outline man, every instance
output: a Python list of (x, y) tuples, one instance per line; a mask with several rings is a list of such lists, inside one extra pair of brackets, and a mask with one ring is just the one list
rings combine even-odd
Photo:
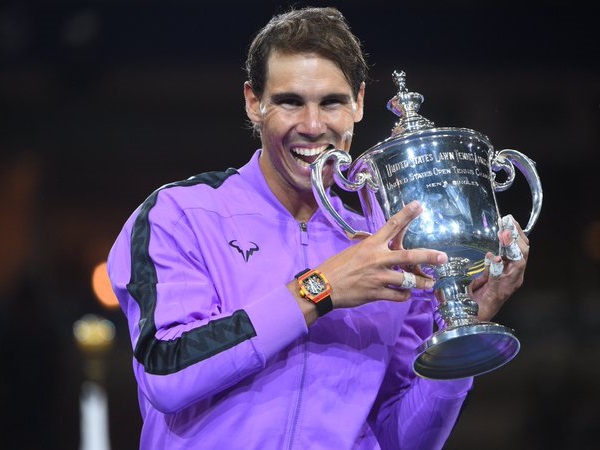
[[(434, 381), (416, 377), (411, 366), (413, 351), (432, 332), (431, 302), (433, 281), (417, 268), (421, 265), (447, 262), (446, 254), (429, 249), (405, 250), (399, 245), (409, 223), (422, 212), (420, 204), (410, 203), (376, 233), (360, 242), (352, 242), (330, 224), (313, 199), (309, 164), (329, 146), (349, 151), (354, 124), (362, 119), (367, 67), (359, 41), (353, 36), (340, 12), (331, 8), (307, 8), (276, 16), (256, 36), (249, 50), (244, 94), (247, 114), (263, 145), (241, 169), (206, 173), (158, 189), (131, 215), (109, 255), (109, 274), (130, 328), (143, 423), (141, 449), (418, 449), (441, 448), (451, 431), (472, 380)], [(503, 274), (495, 278), (481, 277), (471, 286), (483, 320), (489, 320), (522, 282), (528, 253), (527, 239), (521, 232), (519, 241), (524, 257), (519, 261), (505, 261)], [(334, 199), (334, 206), (347, 222), (364, 229), (364, 220)]]

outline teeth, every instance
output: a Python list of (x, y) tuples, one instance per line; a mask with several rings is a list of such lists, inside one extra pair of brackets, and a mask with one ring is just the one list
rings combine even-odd
[(313, 148), (307, 148), (295, 147), (291, 149), (292, 151), (293, 152), (299, 155), (304, 156), (310, 157), (319, 155), (329, 147), (328, 145), (324, 145), (324, 146)]

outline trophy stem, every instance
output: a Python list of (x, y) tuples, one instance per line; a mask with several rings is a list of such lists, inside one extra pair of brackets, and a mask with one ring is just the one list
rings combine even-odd
[(463, 258), (450, 258), (449, 262), (435, 269), (436, 282), (434, 288), (436, 303), (434, 317), (439, 329), (417, 349), (413, 367), (416, 373), (423, 378), (444, 380), (463, 378), (480, 375), (492, 371), (510, 361), (519, 352), (520, 344), (512, 329), (492, 322), (482, 322), (477, 318), (478, 306), (468, 293), (468, 287), (472, 279), (468, 274), (470, 260)]
[(436, 282), (434, 289), (437, 305), (435, 312), (436, 320), (440, 328), (444, 328), (477, 323), (478, 306), (476, 302), (469, 297), (468, 289), (471, 279), (468, 275), (469, 260), (465, 258), (450, 258), (449, 262), (436, 268), (435, 273)]

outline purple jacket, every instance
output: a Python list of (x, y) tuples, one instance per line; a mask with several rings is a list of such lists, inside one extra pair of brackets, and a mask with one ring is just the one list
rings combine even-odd
[[(295, 300), (285, 286), (300, 270), (320, 264), (324, 259), (353, 244), (319, 211), (306, 223), (299, 224), (271, 193), (258, 166), (259, 151), (239, 170), (206, 173), (158, 189), (131, 215), (109, 254), (108, 268), (113, 287), (128, 321), (134, 351), (133, 368), (139, 387), (139, 400), (143, 421), (140, 449), (154, 449), (303, 449), (440, 449), (452, 429), (472, 380), (430, 381), (415, 376), (411, 368), (412, 352), (432, 331), (431, 302), (424, 301), (431, 293), (415, 292), (411, 301), (400, 303), (381, 301), (351, 309), (335, 309), (308, 328)], [(353, 226), (364, 229), (363, 219), (334, 198), (335, 209)]]

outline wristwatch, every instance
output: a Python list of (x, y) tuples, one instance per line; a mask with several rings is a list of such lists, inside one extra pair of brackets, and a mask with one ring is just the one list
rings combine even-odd
[(317, 312), (319, 316), (322, 316), (329, 312), (333, 309), (333, 304), (330, 296), (331, 294), (331, 286), (323, 274), (317, 270), (312, 270), (307, 268), (296, 275), (295, 277), (298, 283), (299, 291), (300, 296), (312, 302), (316, 305)]

